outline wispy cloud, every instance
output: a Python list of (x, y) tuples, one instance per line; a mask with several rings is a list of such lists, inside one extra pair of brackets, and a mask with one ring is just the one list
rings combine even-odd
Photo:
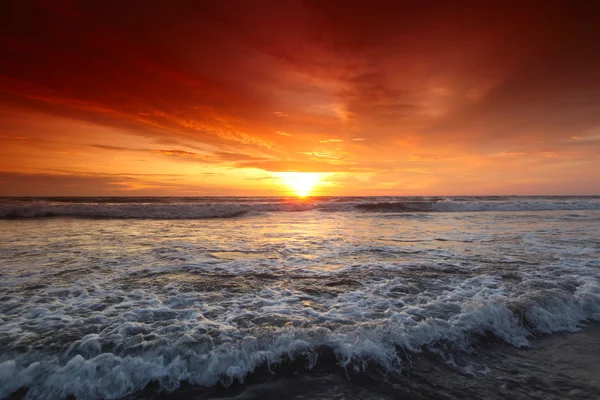
[(344, 140), (340, 139), (325, 139), (323, 140), (319, 140), (319, 143), (334, 143), (341, 142)]

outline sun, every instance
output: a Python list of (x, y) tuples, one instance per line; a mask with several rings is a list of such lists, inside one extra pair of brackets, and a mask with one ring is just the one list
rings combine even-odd
[(285, 185), (291, 188), (298, 197), (306, 197), (310, 195), (315, 187), (322, 183), (323, 174), (319, 173), (301, 172), (281, 172), (276, 174)]

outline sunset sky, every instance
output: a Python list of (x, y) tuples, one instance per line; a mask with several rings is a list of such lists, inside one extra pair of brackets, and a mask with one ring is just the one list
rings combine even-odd
[(109, 195), (294, 195), (294, 178), (308, 180), (314, 195), (417, 195), (600, 194), (600, 15), (596, 1), (489, 2), (260, 0), (172, 1), (7, 0), (0, 4), (0, 195), (36, 196)]

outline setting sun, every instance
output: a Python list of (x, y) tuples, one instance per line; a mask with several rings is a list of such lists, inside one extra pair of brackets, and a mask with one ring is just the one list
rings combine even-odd
[(282, 172), (276, 174), (282, 181), (285, 185), (292, 189), (295, 195), (301, 197), (305, 197), (311, 194), (314, 188), (322, 183), (323, 174), (319, 173), (297, 172)]

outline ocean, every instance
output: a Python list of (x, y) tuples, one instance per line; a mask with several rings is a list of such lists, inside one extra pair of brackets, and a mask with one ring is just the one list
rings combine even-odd
[(189, 198), (100, 198), (0, 198), (0, 398), (55, 399), (224, 398), (247, 399), (599, 399), (600, 391), (600, 197), (449, 197)]

